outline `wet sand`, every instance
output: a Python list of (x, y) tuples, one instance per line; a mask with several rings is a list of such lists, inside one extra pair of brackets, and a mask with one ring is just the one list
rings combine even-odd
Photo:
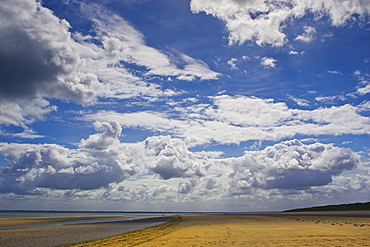
[(176, 246), (180, 247), (193, 246), (302, 246), (370, 246), (370, 212), (361, 214), (353, 213), (349, 215), (348, 212), (343, 214), (337, 212), (334, 216), (331, 214), (315, 214), (295, 213), (294, 215), (284, 214), (203, 214), (183, 215), (179, 216), (178, 220), (168, 224), (108, 238), (80, 244), (73, 246), (88, 246), (92, 247), (101, 246), (139, 246), (143, 247), (164, 246)]
[(115, 218), (118, 216), (103, 216), (99, 217), (95, 216), (85, 216), (81, 217), (57, 217), (47, 218), (49, 217), (41, 218), (18, 218), (14, 219), (10, 218), (0, 219), (0, 227), (18, 226), (27, 225), (44, 224), (60, 222), (67, 222), (85, 220), (102, 219)]
[[(38, 246), (36, 247), (45, 246), (60, 246), (92, 240), (104, 238), (128, 232), (139, 230), (168, 222), (172, 218), (168, 217), (158, 217), (156, 218), (140, 219), (127, 221), (123, 221), (104, 223), (83, 224), (55, 226), (40, 227), (22, 228), (16, 229), (0, 230), (0, 246), (18, 247), (23, 246)], [(34, 219), (33, 223), (40, 223), (40, 220), (44, 223), (45, 221), (49, 222), (61, 219), (50, 218), (50, 219)]]

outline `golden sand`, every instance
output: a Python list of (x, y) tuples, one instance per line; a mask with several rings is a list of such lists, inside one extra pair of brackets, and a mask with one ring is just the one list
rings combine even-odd
[(272, 215), (242, 214), (195, 214), (193, 215), (182, 215), (174, 218), (172, 222), (158, 226), (134, 232), (107, 238), (79, 244), (72, 246), (142, 246), (182, 246), (291, 246), (370, 246), (370, 217), (342, 217), (308, 216)]

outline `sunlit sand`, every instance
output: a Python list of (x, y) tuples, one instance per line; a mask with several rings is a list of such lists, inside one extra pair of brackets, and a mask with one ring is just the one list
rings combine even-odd
[[(364, 246), (370, 246), (370, 212), (342, 213), (326, 213), (321, 213), (247, 214), (186, 214), (172, 217), (172, 220), (167, 223), (141, 230), (136, 230), (120, 235), (118, 228), (136, 226), (121, 222), (104, 224), (100, 223), (63, 226), (37, 227), (36, 228), (5, 230), (0, 231), (0, 240), (12, 239), (21, 236), (24, 240), (18, 239), (20, 245), (8, 245), (12, 246), (55, 246), (56, 241), (45, 242), (42, 237), (36, 236), (51, 235), (57, 239), (63, 238), (75, 243), (78, 243), (70, 246), (89, 246), (93, 247), (102, 246), (232, 246)], [(85, 242), (77, 241), (76, 236), (82, 232), (88, 232), (90, 239), (97, 239)], [(153, 219), (137, 221), (144, 226), (153, 223)], [(107, 230), (107, 237), (98, 239), (98, 234)], [(61, 219), (42, 219), (43, 222), (57, 221)], [(40, 223), (40, 219), (34, 219), (34, 223)], [(10, 222), (6, 224), (17, 224), (22, 222)], [(8, 242), (2, 242), (6, 247)]]
[(364, 217), (313, 216), (281, 215), (273, 215), (235, 214), (196, 214), (192, 215), (182, 215), (171, 223), (135, 232), (90, 242), (83, 243), (75, 246), (370, 246), (370, 217)]

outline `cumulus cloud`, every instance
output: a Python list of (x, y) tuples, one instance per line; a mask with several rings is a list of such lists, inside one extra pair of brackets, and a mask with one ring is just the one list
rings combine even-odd
[(333, 181), (333, 177), (337, 176), (345, 171), (353, 169), (360, 163), (360, 156), (354, 153), (349, 149), (334, 147), (329, 144), (324, 144), (318, 143), (309, 145), (305, 145), (297, 140), (292, 140), (276, 144), (260, 151), (247, 151), (244, 156), (237, 158), (231, 158), (227, 161), (234, 167), (234, 172), (229, 176), (232, 178), (230, 192), (233, 194), (250, 194), (253, 188), (291, 190), (306, 190), (312, 187), (327, 185)]
[[(199, 157), (189, 150), (184, 140), (167, 136), (155, 136), (138, 143), (124, 143), (119, 141), (121, 129), (117, 122), (97, 122), (94, 127), (101, 132), (91, 135), (85, 140), (81, 140), (78, 148), (72, 149), (53, 144), (32, 144), (0, 143), (0, 154), (4, 156), (7, 162), (0, 169), (0, 195), (12, 194), (40, 196), (45, 193), (56, 198), (83, 197), (87, 200), (101, 200), (114, 202), (157, 201), (166, 202), (185, 202), (195, 200), (208, 200), (228, 197), (252, 195), (261, 199), (275, 195), (296, 194), (325, 193), (329, 190), (338, 194), (344, 191), (368, 191), (370, 187), (365, 159), (350, 149), (337, 147), (330, 144), (317, 143), (306, 145), (297, 140), (286, 141), (269, 146), (262, 150), (246, 151), (242, 157), (224, 158), (216, 156), (211, 158)], [(349, 185), (350, 180), (354, 181)]]
[(237, 64), (236, 66), (237, 59), (236, 58), (232, 58), (226, 62), (228, 63), (226, 64), (230, 65), (231, 69), (234, 69), (232, 70), (238, 69)]
[(138, 165), (134, 161), (130, 154), (131, 150), (130, 146), (123, 146), (119, 145), (118, 137), (121, 129), (116, 122), (109, 123), (98, 123), (95, 125), (98, 130), (105, 129), (105, 133), (92, 135), (86, 140), (82, 140), (80, 145), (82, 149), (70, 149), (54, 144), (31, 144), (1, 143), (0, 148), (0, 153), (5, 157), (8, 162), (1, 169), (1, 178), (0, 185), (2, 193), (32, 193), (33, 190), (39, 187), (43, 188), (62, 189), (76, 189), (89, 190), (107, 186), (111, 183), (121, 181), (135, 174), (139, 171)]
[[(274, 46), (281, 46), (285, 44), (287, 40), (286, 34), (284, 32), (284, 26), (286, 22), (297, 18), (301, 18), (308, 13), (314, 13), (317, 19), (325, 16), (330, 19), (333, 26), (339, 26), (359, 16), (360, 19), (370, 13), (370, 3), (360, 0), (339, 1), (335, 0), (318, 0), (302, 1), (298, 0), (290, 1), (285, 0), (279, 1), (253, 0), (192, 0), (190, 5), (193, 13), (205, 12), (224, 21), (228, 32), (229, 45), (242, 44), (248, 41), (254, 41), (261, 46), (267, 44)], [(309, 30), (298, 39), (302, 41), (307, 42), (312, 39), (313, 30)]]
[(80, 57), (80, 45), (74, 41), (69, 30), (70, 26), (68, 22), (57, 18), (49, 9), (42, 7), (40, 2), (29, 0), (21, 0), (11, 1), (5, 0), (0, 7), (0, 30), (3, 35), (0, 38), (0, 71), (1, 75), (0, 82), (0, 124), (22, 126), (27, 133), (27, 125), (43, 118), (43, 115), (56, 110), (56, 106), (52, 106), (45, 98), (56, 98), (66, 100), (72, 100), (78, 103), (86, 103), (92, 101), (97, 95), (96, 91), (99, 87), (100, 83), (95, 75), (83, 70), (85, 59)]
[(84, 61), (79, 56), (78, 46), (71, 36), (69, 29), (69, 23), (56, 17), (49, 9), (42, 7), (40, 3), (32, 0), (25, 0), (9, 1), (7, 0), (2, 2), (0, 9), (1, 13), (0, 18), (0, 29), (3, 34), (0, 39), (0, 68), (2, 76), (0, 80), (0, 95), (4, 98), (13, 100), (25, 98), (32, 99), (38, 96), (44, 96), (55, 97), (74, 100), (80, 103), (90, 101), (95, 97), (94, 87), (99, 84), (97, 78), (92, 74), (76, 69), (81, 67)]
[(296, 37), (295, 40), (297, 40), (307, 43), (311, 42), (314, 38), (314, 34), (316, 33), (316, 29), (314, 27), (306, 26), (305, 25), (304, 30), (305, 32), (303, 34)]
[(164, 179), (168, 179), (178, 177), (191, 177), (195, 176), (200, 177), (204, 176), (207, 169), (209, 165), (206, 159), (201, 162), (197, 159), (194, 156), (191, 152), (189, 152), (184, 142), (179, 139), (175, 139), (168, 136), (160, 136), (158, 137), (150, 137), (145, 140), (145, 147), (155, 153), (155, 162), (150, 165), (150, 169)]
[(261, 60), (261, 64), (265, 66), (265, 67), (269, 67), (274, 68), (276, 66), (276, 62), (277, 60), (271, 57), (263, 57)]
[(0, 153), (8, 162), (0, 168), (0, 189), (1, 193), (31, 194), (39, 188), (66, 190), (76, 189), (85, 190), (92, 190), (102, 188), (107, 188), (113, 183), (119, 183), (140, 173), (146, 174), (150, 171), (164, 179), (179, 178), (197, 178), (205, 176), (210, 163), (205, 158), (201, 159), (196, 157), (187, 148), (184, 142), (178, 139), (165, 136), (149, 137), (142, 143), (122, 143), (119, 139), (122, 129), (118, 122), (95, 122), (95, 130), (104, 132), (90, 135), (86, 140), (82, 138), (77, 149), (71, 149), (55, 144), (32, 144), (0, 143)]
[(197, 180), (191, 179), (193, 180), (187, 180), (183, 181), (179, 184), (179, 188), (178, 189), (179, 193), (187, 194), (188, 193), (194, 188), (197, 183)]
[(84, 140), (84, 139), (81, 140), (80, 145), (81, 148), (86, 148), (102, 150), (105, 149), (111, 145), (120, 143), (119, 142), (118, 137), (120, 136), (122, 129), (118, 122), (95, 122), (95, 129), (99, 131), (100, 130), (105, 130), (103, 131), (105, 132), (96, 134), (90, 135), (88, 139)]

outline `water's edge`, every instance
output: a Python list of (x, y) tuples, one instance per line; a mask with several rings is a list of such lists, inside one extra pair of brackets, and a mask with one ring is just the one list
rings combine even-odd
[(108, 223), (124, 221), (140, 220), (141, 219), (161, 218), (164, 216), (143, 216), (129, 217), (125, 217), (121, 216), (123, 217), (107, 218), (102, 218), (83, 220), (75, 220), (59, 222), (42, 223), (25, 225), (18, 225), (12, 226), (0, 227), (0, 230), (16, 229), (23, 228), (37, 227), (52, 226), (68, 225), (81, 224), (85, 224), (104, 223)]

